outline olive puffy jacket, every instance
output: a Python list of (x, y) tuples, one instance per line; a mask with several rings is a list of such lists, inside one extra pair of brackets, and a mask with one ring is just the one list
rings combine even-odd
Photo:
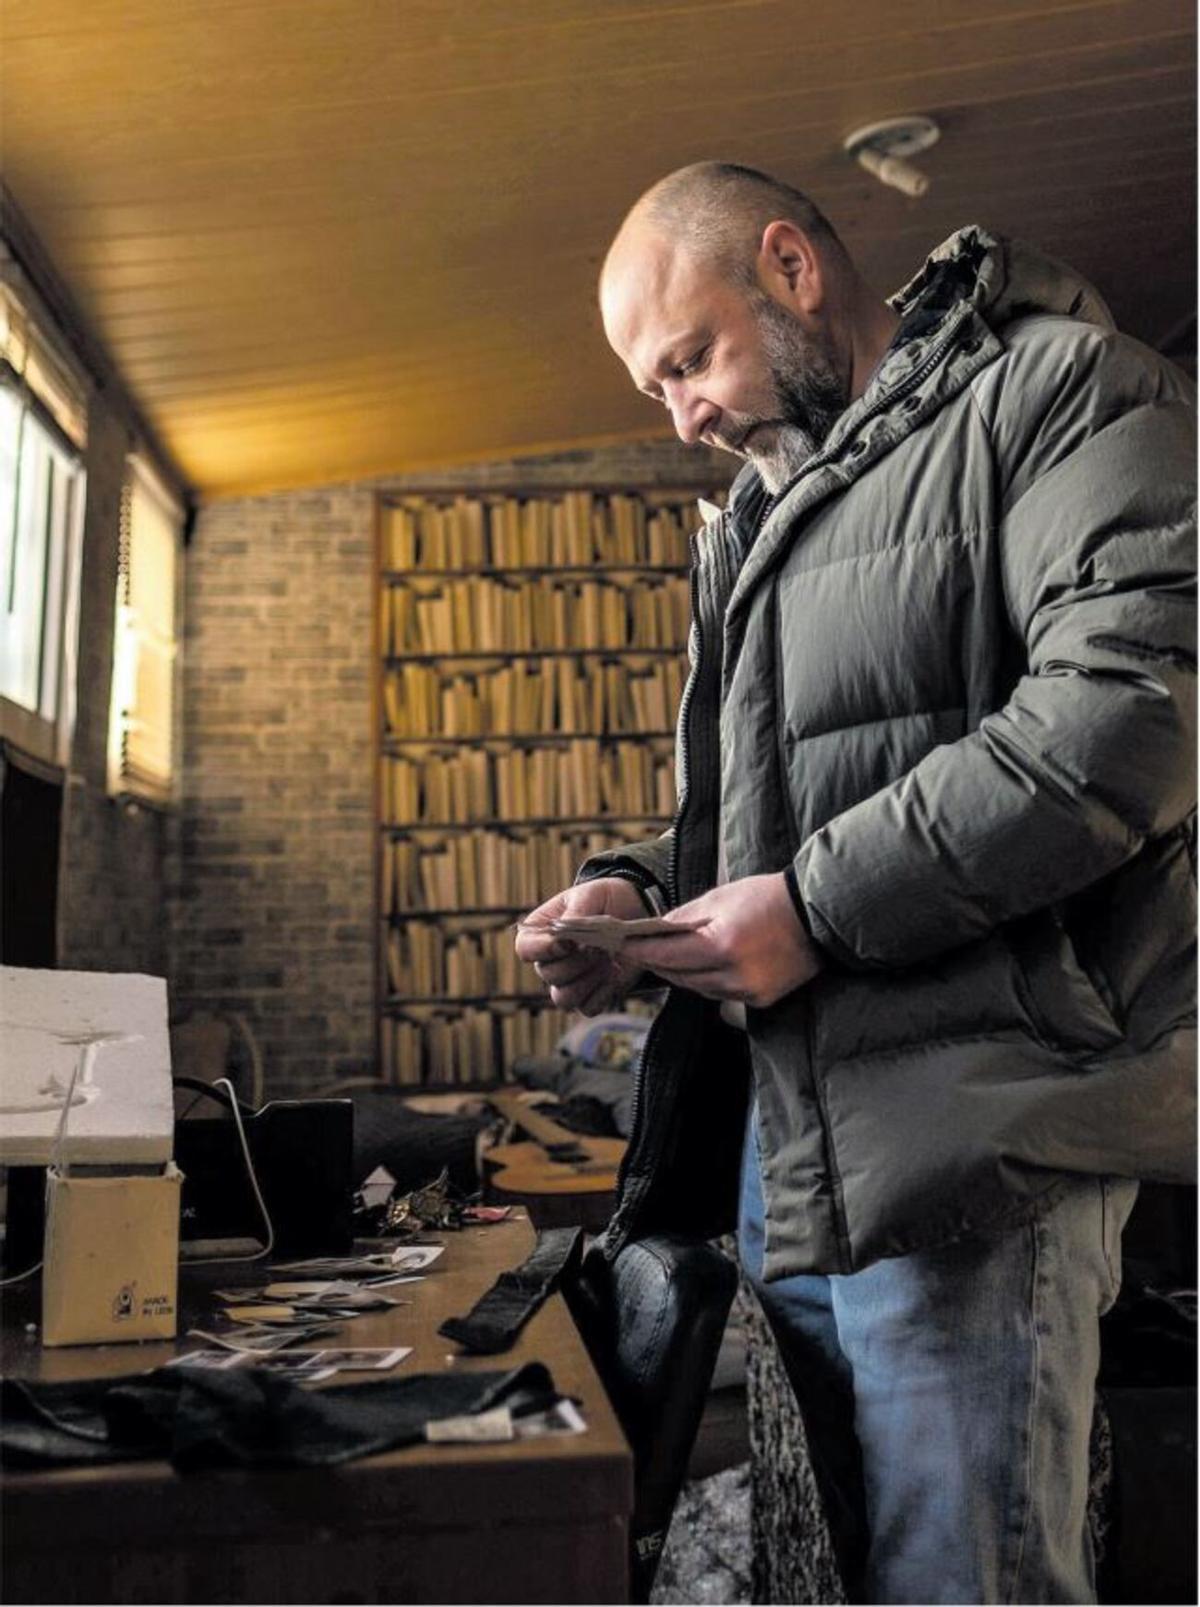
[[(677, 821), (666, 837), (588, 860), (585, 879), (621, 868), (681, 904), (715, 884), (720, 843), (731, 879), (794, 866), (810, 929), (830, 962), (815, 982), (748, 1016), (749, 1059), (758, 1103), (766, 1204), (765, 1277), (852, 1270), (1022, 1212), (1070, 1171), (1176, 1180), (1194, 1164), (1194, 459), (1192, 387), (1168, 362), (1113, 330), (1106, 308), (1082, 279), (1025, 246), (969, 228), (952, 237), (893, 301), (902, 329), (868, 387), (784, 492), (770, 500), (752, 469), (738, 476), (727, 511), (694, 539), (692, 671), (679, 715)], [(745, 1104), (745, 1045), (698, 996), (672, 990), (643, 1051), (631, 1144), (607, 1249), (655, 1228), (715, 1232), (730, 1224)]]

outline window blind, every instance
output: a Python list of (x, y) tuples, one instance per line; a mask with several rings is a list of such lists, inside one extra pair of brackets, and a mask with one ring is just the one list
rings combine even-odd
[(110, 726), (109, 791), (115, 795), (130, 795), (167, 803), (173, 795), (176, 638), (176, 580), (182, 513), (139, 460), (131, 460), (122, 499), (113, 675), (113, 705)]
[(4, 245), (0, 240), (0, 377), (29, 394), (73, 447), (82, 450), (86, 445), (90, 383), (81, 365), (72, 358), (64, 336), (60, 337), (56, 324), (26, 280)]

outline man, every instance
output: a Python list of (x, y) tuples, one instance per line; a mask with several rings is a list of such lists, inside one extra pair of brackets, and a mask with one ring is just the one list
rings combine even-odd
[[(542, 904), (517, 940), (560, 1006), (596, 1011), (650, 972), (672, 985), (642, 1057), (635, 1127), (608, 1250), (652, 1228), (721, 1229), (741, 1066), (750, 1061), (753, 1095), (741, 1180), (740, 1242), (796, 1389), (849, 1593), (877, 1602), (1089, 1602), (1095, 1595), (1084, 1511), (1099, 1316), (1116, 1295), (1120, 1232), (1139, 1178), (1184, 1176), (1193, 1151), (1192, 437), (1190, 387), (1166, 362), (1116, 333), (1098, 296), (1062, 265), (972, 227), (959, 232), (889, 304), (875, 300), (828, 223), (804, 196), (762, 174), (706, 163), (669, 176), (639, 201), (617, 235), (600, 282), (605, 332), (639, 388), (667, 407), (679, 435), (744, 457), (726, 512), (696, 539), (691, 677), (679, 716), (677, 821), (665, 838), (589, 860), (577, 885)], [(537, 930), (562, 912), (642, 915), (648, 905), (699, 929), (630, 943), (618, 961)], [(746, 1005), (744, 1033), (722, 1023)]]

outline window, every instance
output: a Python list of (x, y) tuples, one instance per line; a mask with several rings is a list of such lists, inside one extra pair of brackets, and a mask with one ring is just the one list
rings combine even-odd
[(130, 796), (165, 804), (173, 797), (176, 658), (176, 600), (179, 548), (183, 521), (182, 512), (142, 462), (131, 459), (122, 501), (109, 745), (109, 792), (117, 796)]
[(29, 310), (32, 298), (19, 296), (8, 278), (0, 278), (0, 734), (42, 761), (66, 765), (74, 713), (78, 591), (85, 476), (78, 451), (85, 441), (86, 387), (41, 332)]

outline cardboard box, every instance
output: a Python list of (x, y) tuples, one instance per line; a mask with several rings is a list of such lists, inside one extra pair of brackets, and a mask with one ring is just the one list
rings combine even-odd
[(181, 1174), (172, 1162), (158, 1175), (64, 1175), (52, 1167), (47, 1174), (46, 1217), (43, 1287), (42, 1342), (47, 1346), (174, 1338), (177, 1330), (178, 1259)]

